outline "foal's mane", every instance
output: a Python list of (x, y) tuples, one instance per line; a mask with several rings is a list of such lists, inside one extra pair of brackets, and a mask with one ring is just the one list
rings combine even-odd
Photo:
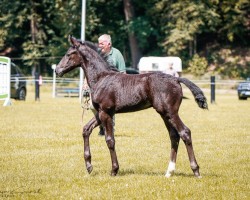
[(119, 72), (119, 70), (112, 64), (108, 61), (108, 56), (105, 54), (101, 53), (98, 47), (98, 44), (88, 41), (84, 41), (78, 40), (82, 45), (86, 45), (87, 46), (93, 50), (101, 57), (103, 62), (107, 64), (104, 66), (108, 66), (108, 69), (112, 71)]

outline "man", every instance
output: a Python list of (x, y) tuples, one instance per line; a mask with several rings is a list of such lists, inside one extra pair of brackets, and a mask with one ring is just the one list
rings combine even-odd
[[(125, 73), (126, 73), (125, 61), (120, 51), (112, 46), (111, 36), (107, 34), (102, 34), (98, 39), (98, 45), (101, 53), (107, 56), (107, 60), (110, 64), (111, 65), (117, 68), (120, 72)], [(99, 135), (105, 135), (102, 125), (98, 126), (100, 127)], [(93, 113), (95, 114), (96, 112), (92, 105), (90, 107)], [(114, 119), (113, 122), (114, 124)], [(86, 81), (85, 82), (86, 84)]]
[[(120, 72), (125, 73), (126, 73), (126, 71), (125, 62), (123, 57), (120, 51), (112, 46), (111, 36), (107, 34), (102, 34), (98, 39), (98, 45), (100, 49), (101, 53), (107, 55), (107, 59), (110, 64), (117, 68)], [(100, 127), (99, 135), (104, 135), (104, 131), (102, 125), (98, 126)], [(94, 113), (96, 112), (95, 110)]]
[(121, 72), (126, 72), (126, 69), (124, 59), (120, 51), (112, 46), (111, 36), (107, 34), (103, 34), (105, 35), (101, 35), (98, 39), (98, 44), (101, 52), (106, 55), (108, 56), (108, 62), (115, 67)]
[(177, 71), (175, 71), (175, 69), (173, 67), (173, 62), (169, 62), (167, 68), (165, 72), (167, 74), (169, 74), (176, 77), (179, 77), (179, 75)]

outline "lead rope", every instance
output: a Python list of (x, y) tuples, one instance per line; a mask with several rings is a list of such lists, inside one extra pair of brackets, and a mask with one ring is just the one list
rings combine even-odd
[(89, 90), (87, 90), (83, 88), (82, 87), (81, 96), (81, 106), (83, 110), (82, 113), (82, 120), (81, 122), (83, 126), (83, 119), (85, 111), (85, 110), (89, 110), (90, 108), (90, 101), (89, 103), (90, 99), (90, 95)]

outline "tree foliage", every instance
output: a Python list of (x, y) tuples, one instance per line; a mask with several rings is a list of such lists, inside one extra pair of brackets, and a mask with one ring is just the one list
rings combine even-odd
[(198, 77), (200, 77), (205, 74), (207, 69), (208, 65), (206, 58), (202, 57), (201, 57), (197, 54), (195, 54), (192, 59), (192, 60), (189, 61), (188, 67), (188, 71), (190, 72), (194, 75)]
[[(195, 54), (206, 58), (208, 64), (213, 64), (217, 65), (216, 70), (220, 73), (227, 73), (232, 70), (233, 77), (245, 77), (249, 66), (249, 61), (244, 62), (244, 66), (238, 63), (235, 70), (235, 64), (228, 64), (218, 61), (223, 49), (230, 49), (243, 48), (248, 49), (250, 41), (249, 36), (250, 25), (249, 24), (249, 16), (250, 4), (248, 0), (159, 0), (136, 0), (132, 1), (134, 9), (134, 18), (127, 23), (125, 19), (123, 1), (121, 0), (86, 0), (86, 22), (85, 39), (95, 42), (100, 34), (107, 33), (112, 35), (113, 45), (121, 50), (126, 59), (127, 67), (132, 63), (130, 50), (129, 33), (133, 33), (136, 37), (140, 50), (144, 56), (150, 55), (157, 56), (179, 56), (183, 61), (185, 69), (189, 60), (195, 60)], [(79, 39), (81, 34), (81, 1), (77, 0), (66, 1), (60, 0), (26, 0), (18, 1), (0, 0), (0, 55), (5, 55), (11, 57), (15, 62), (19, 62), (22, 66), (26, 66), (24, 70), (30, 73), (31, 69), (41, 69), (41, 73), (51, 73), (50, 67), (52, 63), (57, 63), (61, 57), (69, 46), (67, 38), (70, 33)], [(238, 55), (239, 63), (242, 58)]]

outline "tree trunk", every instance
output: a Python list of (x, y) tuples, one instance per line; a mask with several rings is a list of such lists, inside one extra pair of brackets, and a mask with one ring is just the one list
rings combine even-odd
[[(31, 35), (32, 45), (36, 45), (37, 41), (37, 33), (38, 31), (36, 17), (36, 11), (35, 6), (33, 0), (29, 1), (31, 2), (31, 16), (30, 23)], [(32, 75), (36, 75), (35, 74), (37, 71), (40, 72), (40, 69), (36, 61), (34, 60), (33, 59), (34, 66), (33, 64), (32, 71)]]
[(193, 54), (193, 49), (192, 40), (189, 40), (189, 57), (192, 58)]
[(197, 52), (197, 38), (195, 34), (194, 36), (194, 54), (198, 53)]
[[(128, 32), (130, 48), (131, 52), (132, 62), (132, 68), (135, 68), (136, 70), (139, 61), (142, 55), (142, 54), (139, 48), (137, 39), (133, 32), (133, 31), (129, 30), (131, 29), (129, 28)], [(134, 11), (132, 3), (130, 0), (123, 0), (124, 5), (124, 9), (125, 17), (127, 24), (129, 24), (129, 22), (133, 20), (134, 16)]]

